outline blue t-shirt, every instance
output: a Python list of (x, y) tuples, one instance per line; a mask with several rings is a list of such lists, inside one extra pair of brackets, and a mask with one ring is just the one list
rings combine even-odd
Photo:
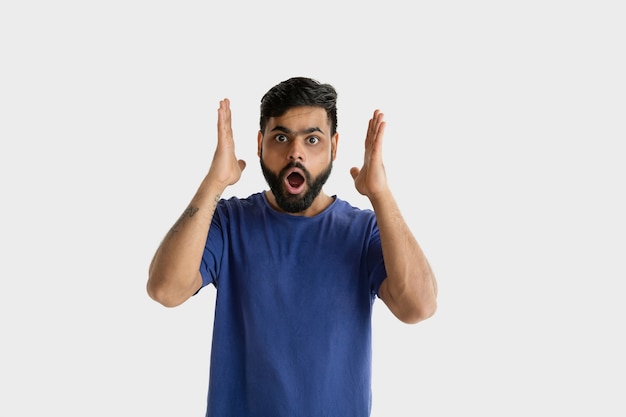
[(207, 415), (213, 417), (320, 417), (324, 416), (365, 417), (371, 414), (371, 326), (372, 308), (381, 283), (386, 277), (378, 228), (374, 211), (357, 208), (338, 198), (320, 214), (312, 217), (295, 216), (273, 210), (263, 192), (244, 198), (220, 199), (210, 228), (201, 265), (203, 287), (212, 283), (217, 289), (212, 343)]

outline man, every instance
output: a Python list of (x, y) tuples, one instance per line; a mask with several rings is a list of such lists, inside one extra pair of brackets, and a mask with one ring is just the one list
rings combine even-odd
[(217, 147), (209, 170), (190, 203), (156, 251), (149, 269), (148, 295), (168, 308), (179, 305), (210, 283), (217, 291), (212, 346), (207, 416), (226, 417), (369, 416), (371, 408), (371, 315), (375, 298), (380, 297), (396, 317), (405, 323), (416, 323), (433, 315), (436, 309), (437, 284), (428, 262), (405, 222), (388, 185), (382, 159), (382, 144), (385, 124), (382, 112), (375, 110), (366, 132), (364, 166), (350, 169), (357, 190), (371, 201), (373, 210), (356, 208), (336, 196), (327, 195), (321, 190), (331, 171), (338, 147), (336, 92), (333, 86), (299, 76), (279, 83), (262, 96), (258, 153), (269, 190), (241, 198), (221, 199), (222, 191), (239, 180), (247, 163), (236, 159), (229, 99), (219, 101)]

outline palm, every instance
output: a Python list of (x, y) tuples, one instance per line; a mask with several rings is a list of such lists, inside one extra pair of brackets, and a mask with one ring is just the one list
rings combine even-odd
[(215, 178), (219, 182), (226, 186), (234, 184), (240, 179), (242, 171), (245, 167), (245, 161), (236, 159), (235, 148), (232, 129), (230, 103), (229, 99), (225, 99), (220, 102), (220, 107), (218, 111), (218, 140), (210, 170), (210, 172)]
[(387, 186), (386, 176), (382, 159), (382, 142), (385, 128), (384, 115), (377, 109), (369, 123), (365, 143), (364, 163), (361, 169), (354, 167), (351, 170), (351, 174), (354, 180), (357, 191), (366, 196), (371, 197), (385, 190)]

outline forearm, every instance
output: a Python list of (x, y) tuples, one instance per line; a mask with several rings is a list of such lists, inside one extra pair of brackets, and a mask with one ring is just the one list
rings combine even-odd
[(371, 201), (376, 214), (380, 235), (387, 276), (381, 287), (381, 297), (397, 317), (405, 322), (415, 323), (431, 316), (436, 311), (437, 283), (428, 261), (421, 248), (405, 221), (391, 192), (386, 192)]
[(201, 185), (188, 206), (166, 235), (156, 252), (149, 267), (149, 276), (147, 286), (148, 293), (152, 298), (166, 306), (172, 306), (179, 305), (193, 295), (201, 287), (201, 280), (199, 269), (209, 228), (218, 202), (224, 188), (213, 185), (207, 176)]

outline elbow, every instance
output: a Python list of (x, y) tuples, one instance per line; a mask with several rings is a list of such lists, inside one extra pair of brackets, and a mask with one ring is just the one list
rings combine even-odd
[(183, 303), (189, 297), (179, 296), (177, 291), (174, 291), (163, 284), (159, 284), (159, 280), (152, 276), (151, 275), (146, 286), (146, 290), (149, 297), (153, 300), (166, 307), (170, 308), (175, 307)]
[(387, 305), (394, 315), (401, 321), (407, 324), (415, 324), (425, 320), (433, 316), (437, 309), (437, 291), (421, 288), (409, 288), (405, 285), (390, 285), (391, 281), (384, 281), (380, 288), (379, 295)]
[(177, 301), (169, 297), (166, 293), (156, 290), (148, 289), (147, 293), (151, 299), (157, 302), (165, 307), (169, 308), (176, 307), (182, 303)]
[(415, 306), (413, 308), (400, 312), (396, 314), (397, 318), (404, 323), (409, 324), (416, 324), (425, 320), (433, 316), (437, 309), (437, 304), (435, 300), (425, 305)]

